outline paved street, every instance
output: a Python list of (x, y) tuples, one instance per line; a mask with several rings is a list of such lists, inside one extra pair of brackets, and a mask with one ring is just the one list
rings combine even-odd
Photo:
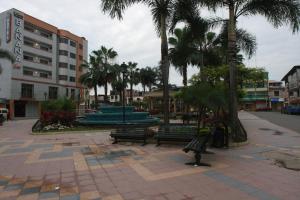
[(282, 126), (295, 131), (299, 133), (300, 135), (300, 115), (292, 115), (282, 114), (279, 112), (251, 112), (251, 114), (253, 114), (259, 117), (267, 120), (271, 122), (280, 126)]
[(249, 144), (227, 150), (219, 149), (208, 149), (216, 154), (203, 154), (203, 162), (211, 163), (212, 167), (196, 167), (184, 165), (184, 163), (193, 160), (193, 155), (184, 153), (179, 145), (162, 145), (158, 147), (153, 144), (149, 144), (143, 147), (139, 144), (123, 143), (112, 145), (108, 132), (39, 136), (30, 136), (30, 130), (33, 120), (26, 120), (9, 122), (0, 128), (0, 200), (8, 199), (29, 200), (45, 199), (50, 200), (92, 199), (115, 200), (219, 200), (229, 199), (234, 200), (252, 200), (256, 199), (261, 200), (279, 199), (298, 200), (300, 195), (300, 172), (286, 169), (277, 165), (274, 160), (270, 159), (269, 155), (273, 153), (280, 153), (284, 154), (295, 153), (299, 155), (300, 151), (300, 138), (298, 133), (271, 123), (246, 112), (240, 112), (240, 118), (249, 134)]

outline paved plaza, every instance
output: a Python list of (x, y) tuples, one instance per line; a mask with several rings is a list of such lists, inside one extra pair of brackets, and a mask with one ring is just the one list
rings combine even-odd
[(54, 200), (98, 199), (105, 200), (136, 200), (140, 199), (149, 200), (217, 200), (238, 199), (249, 200), (253, 199), (266, 200), (276, 199), (298, 200), (300, 196), (300, 171), (290, 170), (279, 165), (267, 155), (274, 152), (285, 154), (291, 153), (299, 155), (300, 151), (300, 134), (271, 123), (246, 112), (241, 112), (240, 117), (249, 135), (249, 144), (229, 149), (208, 149), (216, 154), (204, 154), (203, 162), (211, 163), (212, 167), (194, 167), (183, 164), (194, 159), (192, 153), (186, 155), (182, 150), (182, 146), (176, 145), (163, 145), (156, 147), (154, 143), (143, 146), (139, 144), (123, 143), (112, 145), (109, 136), (109, 131), (57, 135), (35, 136), (30, 134), (34, 120), (24, 120), (7, 122), (0, 129), (0, 200), (8, 199), (29, 200), (35, 200), (39, 199)]

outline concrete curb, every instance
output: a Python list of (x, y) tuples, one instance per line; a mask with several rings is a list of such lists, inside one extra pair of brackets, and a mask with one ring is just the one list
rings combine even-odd
[(232, 143), (229, 144), (229, 147), (239, 147), (247, 145), (250, 143), (248, 139), (247, 141), (244, 142)]

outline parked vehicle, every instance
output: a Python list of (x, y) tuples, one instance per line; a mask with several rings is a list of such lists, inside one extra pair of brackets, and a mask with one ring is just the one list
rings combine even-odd
[(298, 115), (300, 114), (300, 106), (296, 106), (290, 105), (291, 106), (287, 106), (283, 108), (281, 112), (285, 114)]
[(9, 118), (8, 113), (8, 109), (6, 108), (0, 108), (0, 115), (1, 113), (5, 120), (8, 120), (8, 116)]

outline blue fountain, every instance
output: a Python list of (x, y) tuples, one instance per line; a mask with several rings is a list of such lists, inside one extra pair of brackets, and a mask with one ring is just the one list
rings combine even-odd
[(78, 120), (79, 123), (83, 125), (149, 125), (156, 124), (159, 122), (159, 118), (157, 118), (150, 116), (148, 112), (134, 112), (134, 106), (125, 106), (124, 108), (121, 106), (105, 106), (99, 109), (99, 111), (95, 113), (91, 113), (85, 114), (85, 116), (79, 119)]

